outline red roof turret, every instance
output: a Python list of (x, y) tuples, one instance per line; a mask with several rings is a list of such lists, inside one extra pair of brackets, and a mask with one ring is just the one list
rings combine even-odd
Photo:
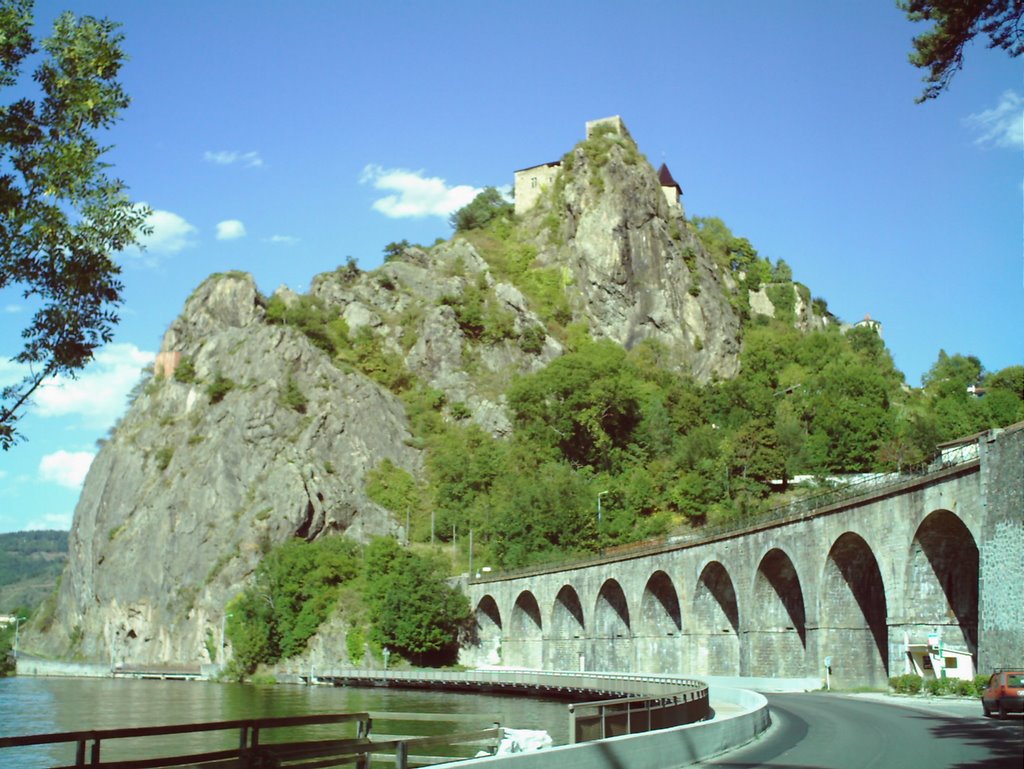
[(666, 164), (662, 163), (658, 171), (658, 176), (659, 182), (662, 187), (674, 187), (678, 194), (682, 195), (682, 189), (673, 177)]

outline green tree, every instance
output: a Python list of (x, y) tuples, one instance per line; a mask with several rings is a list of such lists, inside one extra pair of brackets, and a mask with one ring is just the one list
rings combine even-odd
[[(44, 380), (59, 374), (73, 376), (90, 361), (96, 348), (112, 340), (112, 328), (119, 320), (113, 309), (121, 300), (120, 268), (110, 256), (136, 242), (144, 232), (148, 210), (129, 201), (124, 182), (106, 176), (105, 147), (97, 142), (96, 133), (113, 125), (131, 101), (116, 78), (125, 59), (116, 23), (64, 13), (56, 20), (52, 36), (40, 42), (45, 55), (31, 76), (40, 91), (38, 101), (23, 95), (0, 109), (0, 288), (13, 287), (39, 307), (22, 333), (25, 345), (13, 360), (31, 369), (29, 374), (0, 393), (0, 446), (7, 451), (21, 438), (15, 427), (25, 405)], [(29, 92), (22, 80), (23, 63), (38, 51), (32, 32), (32, 0), (0, 0), (0, 88), (15, 88), (17, 93)]]
[(607, 470), (614, 468), (633, 440), (633, 434), (642, 419), (641, 406), (643, 391), (636, 370), (629, 362), (623, 349), (609, 339), (585, 344), (576, 352), (561, 357), (539, 372), (516, 381), (509, 390), (508, 399), (518, 427), (526, 438), (537, 445), (557, 448), (563, 457), (572, 463)]
[(513, 204), (509, 203), (501, 192), (493, 187), (486, 187), (468, 204), (451, 215), (449, 222), (456, 232), (483, 228), (500, 219), (510, 219), (514, 210)]
[(16, 619), (14, 623), (9, 624), (0, 629), (0, 678), (15, 674), (15, 659), (13, 655), (15, 636), (31, 612), (25, 607), (18, 607), (11, 613)]
[(406, 250), (410, 248), (412, 244), (406, 239), (400, 240), (402, 241), (388, 243), (384, 248), (384, 259), (385, 263), (397, 258), (401, 256)]
[(453, 662), (457, 652), (459, 635), (471, 615), (468, 602), (463, 594), (446, 582), (447, 573), (442, 563), (402, 548), (391, 538), (377, 538), (366, 548), (364, 568), (365, 597), (372, 626), (372, 639), (418, 664), (441, 664)]
[(311, 543), (295, 538), (274, 549), (260, 562), (252, 585), (228, 605), (229, 620), (225, 631), (231, 641), (236, 666), (242, 674), (251, 673), (259, 663), (271, 663), (304, 652), (306, 643), (334, 608), (341, 586), (355, 578), (358, 573), (357, 546), (352, 541), (339, 537), (324, 537)]
[(538, 461), (527, 446), (520, 445), (488, 498), (489, 515), (481, 522), (482, 534), (498, 564), (510, 567), (542, 562), (563, 555), (590, 551), (595, 540), (596, 531), (594, 490), (586, 474), (578, 472), (568, 463), (556, 460)]
[(897, 0), (897, 5), (912, 22), (934, 22), (933, 26), (913, 39), (914, 50), (909, 56), (910, 63), (929, 72), (922, 80), (927, 84), (917, 103), (935, 98), (947, 88), (956, 72), (962, 68), (964, 47), (978, 34), (988, 35), (988, 48), (1002, 48), (1013, 58), (1024, 52), (1024, 30), (1022, 26), (1023, 3), (1019, 0)]

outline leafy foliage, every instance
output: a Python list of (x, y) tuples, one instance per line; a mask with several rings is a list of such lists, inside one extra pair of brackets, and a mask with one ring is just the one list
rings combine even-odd
[(186, 356), (182, 356), (177, 366), (175, 367), (173, 377), (175, 381), (188, 384), (197, 382), (197, 375), (194, 362), (192, 359)]
[(459, 633), (470, 617), (469, 602), (459, 591), (446, 583), (447, 564), (400, 548), (392, 539), (380, 538), (370, 543), (365, 556), (365, 596), (374, 640), (417, 664), (442, 664), (454, 661), (457, 650)]
[(513, 206), (498, 189), (491, 187), (486, 187), (468, 204), (451, 215), (449, 222), (453, 228), (457, 232), (483, 228), (501, 219), (510, 219), (514, 210)]
[(909, 55), (910, 63), (929, 72), (923, 79), (926, 84), (923, 94), (915, 100), (920, 103), (934, 98), (947, 89), (953, 77), (963, 66), (963, 52), (966, 45), (980, 33), (988, 36), (987, 48), (1002, 48), (1012, 57), (1020, 56), (1024, 49), (1024, 29), (1022, 25), (1023, 4), (1018, 0), (897, 0), (897, 4), (911, 22), (934, 22), (933, 26), (913, 39), (914, 51)]
[(251, 674), (259, 663), (271, 663), (302, 653), (307, 642), (334, 607), (341, 586), (358, 574), (358, 549), (354, 542), (338, 537), (326, 537), (311, 543), (296, 538), (273, 550), (262, 560), (257, 568), (253, 585), (228, 604), (226, 632), (231, 641), (235, 663), (242, 674)]
[(406, 239), (396, 242), (391, 242), (386, 245), (383, 250), (385, 263), (399, 258), (412, 244)]
[(224, 375), (219, 371), (210, 383), (206, 386), (206, 392), (210, 400), (211, 404), (216, 404), (222, 401), (227, 394), (236, 387), (236, 383), (232, 380)]
[[(14, 645), (16, 632), (20, 629), (15, 622), (0, 628), (0, 677), (6, 677), (15, 674), (15, 660), (11, 653)], [(12, 615), (24, 621), (29, 615), (28, 608), (21, 606), (12, 611)]]
[(514, 337), (514, 325), (515, 317), (513, 313), (500, 307), (493, 295), (489, 293), (485, 282), (465, 285), (459, 294), (442, 297), (441, 303), (452, 307), (461, 330), (470, 339), (487, 343), (494, 343)]
[(469, 614), (468, 602), (460, 592), (445, 583), (446, 567), (440, 562), (399, 547), (393, 540), (385, 538), (372, 542), (361, 556), (358, 544), (340, 537), (325, 537), (310, 543), (296, 538), (270, 551), (257, 568), (252, 585), (227, 605), (226, 633), (232, 644), (234, 673), (238, 678), (252, 674), (259, 664), (271, 664), (304, 652), (309, 639), (329, 615), (338, 609), (342, 597), (351, 625), (346, 642), (353, 659), (361, 657), (365, 635), (360, 622), (364, 614), (369, 619), (371, 646), (386, 646), (402, 656), (422, 664), (450, 662), (457, 647), (458, 634)]
[[(15, 427), (21, 411), (43, 380), (58, 374), (73, 375), (90, 361), (96, 348), (110, 341), (118, 318), (113, 309), (121, 300), (120, 269), (110, 254), (125, 249), (145, 233), (148, 210), (129, 201), (123, 181), (106, 177), (105, 148), (96, 141), (95, 134), (114, 125), (130, 101), (116, 77), (125, 58), (120, 46), (123, 39), (113, 22), (64, 13), (56, 19), (52, 36), (40, 43), (45, 55), (32, 76), (42, 97), (37, 101), (23, 95), (0, 111), (0, 288), (15, 287), (39, 305), (28, 327), (23, 330), (24, 346), (14, 360), (31, 370), (20, 382), (3, 388), (0, 404), (0, 448), (10, 449), (20, 437)], [(22, 64), (38, 51), (32, 33), (32, 0), (0, 0), (0, 88), (15, 88), (18, 95), (27, 93), (22, 78)]]
[(343, 318), (333, 311), (318, 297), (306, 295), (287, 301), (279, 295), (275, 295), (267, 302), (266, 317), (268, 322), (296, 328), (304, 334), (317, 347), (332, 356), (339, 356), (350, 348), (348, 327)]
[(282, 405), (295, 411), (305, 415), (308, 403), (308, 399), (299, 386), (294, 377), (289, 375), (286, 381), (285, 387), (281, 395), (281, 401)]

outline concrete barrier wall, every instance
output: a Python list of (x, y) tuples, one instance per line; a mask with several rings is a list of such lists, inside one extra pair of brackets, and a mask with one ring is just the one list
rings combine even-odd
[(16, 674), (20, 676), (31, 676), (98, 677), (111, 677), (111, 669), (109, 665), (93, 663), (81, 663), (25, 658), (19, 657), (16, 666)]
[(710, 721), (639, 734), (506, 756), (489, 757), (458, 762), (458, 767), (482, 767), (489, 769), (549, 769), (554, 766), (564, 769), (673, 769), (690, 765), (750, 742), (771, 726), (766, 698), (752, 691), (711, 686), (711, 706), (726, 705), (742, 708), (742, 712), (717, 717)]

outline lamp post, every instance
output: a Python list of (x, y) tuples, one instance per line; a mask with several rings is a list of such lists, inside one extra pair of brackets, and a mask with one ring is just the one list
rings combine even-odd
[(603, 491), (598, 493), (597, 498), (597, 516), (598, 524), (600, 525), (602, 521), (602, 510), (601, 497), (609, 493), (609, 491)]
[(222, 617), (220, 639), (221, 637), (220, 652), (220, 663), (223, 667), (225, 660), (225, 639), (226, 619), (234, 615), (226, 612)]

